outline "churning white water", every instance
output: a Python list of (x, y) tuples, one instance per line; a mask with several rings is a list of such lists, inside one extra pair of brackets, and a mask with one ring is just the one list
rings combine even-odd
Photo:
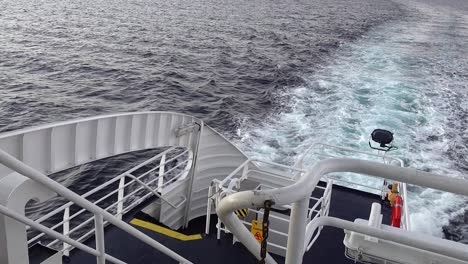
[[(273, 115), (262, 124), (245, 124), (238, 132), (244, 147), (250, 155), (277, 162), (292, 164), (312, 142), (322, 142), (368, 150), (367, 139), (374, 128), (382, 128), (394, 131), (395, 143), (400, 149), (390, 154), (404, 160), (408, 166), (452, 177), (462, 177), (468, 173), (462, 165), (466, 165), (468, 152), (466, 148), (468, 97), (468, 14), (447, 7), (427, 6), (420, 3), (406, 4), (407, 16), (372, 29), (358, 40), (340, 47), (327, 64), (310, 76), (304, 76), (308, 85), (291, 88), (279, 94), (284, 105), (283, 110)], [(465, 212), (467, 203), (462, 197), (410, 185), (409, 203), (413, 230), (443, 236), (442, 227), (447, 226), (452, 218)]]

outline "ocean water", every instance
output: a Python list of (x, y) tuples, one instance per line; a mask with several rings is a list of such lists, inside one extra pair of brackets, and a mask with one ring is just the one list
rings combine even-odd
[[(372, 28), (358, 39), (341, 46), (326, 63), (322, 64), (313, 74), (302, 76), (307, 83), (279, 92), (278, 96), (285, 98), (283, 110), (272, 115), (262, 125), (247, 123), (237, 131), (250, 155), (278, 162), (294, 163), (306, 148), (316, 142), (321, 142), (368, 150), (368, 136), (374, 128), (383, 128), (395, 132), (395, 143), (400, 149), (389, 154), (403, 159), (408, 166), (452, 177), (468, 177), (468, 131), (466, 125), (468, 117), (468, 29), (468, 12), (449, 7), (420, 3), (406, 3), (407, 16)], [(410, 222), (413, 230), (434, 235), (468, 242), (467, 215), (467, 200), (458, 196), (409, 185)], [(361, 179), (366, 183), (374, 185), (373, 179)]]
[[(468, 118), (468, 6), (466, 1), (455, 0), (405, 1), (368, 0), (280, 1), (147, 0), (137, 1), (0, 1), (0, 132), (66, 119), (113, 112), (149, 110), (169, 110), (191, 114), (201, 118), (235, 142), (250, 155), (287, 164), (294, 163), (302, 151), (315, 141), (367, 149), (367, 137), (374, 128), (385, 128), (394, 131), (399, 150), (392, 154), (404, 159), (409, 166), (454, 177), (468, 175), (468, 132), (465, 124)], [(433, 190), (410, 186), (410, 204), (412, 227), (417, 231), (468, 242), (468, 215), (466, 199)], [(81, 180), (79, 170), (56, 179), (67, 185), (75, 184), (83, 191), (97, 183)]]

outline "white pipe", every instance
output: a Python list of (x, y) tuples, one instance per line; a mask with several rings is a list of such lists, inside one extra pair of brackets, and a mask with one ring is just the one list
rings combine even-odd
[[(218, 205), (217, 210), (218, 215), (225, 225), (250, 252), (259, 258), (260, 247), (258, 243), (235, 215), (233, 211), (245, 208), (262, 207), (266, 200), (271, 200), (278, 206), (293, 203), (305, 198), (314, 190), (321, 177), (326, 174), (334, 172), (350, 172), (370, 175), (413, 184), (431, 188), (463, 195), (468, 196), (468, 181), (460, 179), (452, 178), (424, 172), (409, 168), (403, 168), (371, 161), (344, 158), (342, 159), (332, 159), (321, 161), (314, 166), (302, 177), (295, 183), (285, 187), (269, 190), (244, 191), (232, 194), (221, 200)], [(301, 237), (296, 237), (291, 232), (288, 240), (301, 240)], [(301, 213), (296, 210), (291, 213), (291, 218), (300, 216)], [(292, 249), (288, 247), (288, 251), (297, 249)], [(286, 261), (286, 264), (291, 264), (291, 262)], [(305, 232), (304, 228), (301, 232)]]
[(24, 163), (23, 163), (4, 151), (0, 149), (0, 159), (1, 163), (13, 170), (35, 181), (40, 183), (54, 191), (58, 194), (97, 215), (102, 215), (105, 220), (149, 245), (165, 254), (166, 255), (182, 263), (192, 263), (181, 256), (135, 228), (126, 223), (99, 207), (75, 193), (58, 183), (52, 180), (45, 175)]
[[(230, 232), (258, 259), (260, 259), (260, 245), (257, 240), (253, 237), (249, 231), (242, 223), (237, 216), (233, 213), (236, 210), (244, 208), (261, 207), (266, 200), (273, 200), (272, 197), (264, 196), (255, 196), (253, 191), (244, 191), (229, 195), (220, 201), (217, 207), (217, 214), (219, 218)], [(276, 264), (276, 261), (272, 258), (270, 254), (267, 254), (266, 262), (270, 264)], [(262, 191), (254, 191), (260, 193), (265, 193)]]

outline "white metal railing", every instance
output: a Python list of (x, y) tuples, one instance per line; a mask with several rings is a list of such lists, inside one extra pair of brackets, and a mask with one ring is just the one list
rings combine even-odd
[[(343, 147), (322, 143), (317, 142), (310, 145), (302, 154), (299, 158), (295, 165), (296, 167), (301, 168), (304, 166), (304, 162), (307, 158), (315, 155), (324, 156), (327, 158), (345, 157), (349, 157), (365, 159), (370, 160), (382, 160), (386, 164), (391, 164), (395, 163), (400, 165), (402, 167), (404, 166), (404, 162), (400, 158), (390, 157), (386, 156), (384, 152), (383, 154), (377, 153), (372, 153), (351, 148)], [(331, 151), (331, 153), (326, 154), (325, 150)]]
[[(226, 177), (222, 180), (213, 180), (208, 189), (208, 194), (206, 220), (206, 226), (205, 233), (209, 235), (209, 230), (211, 218), (207, 216), (212, 214), (213, 205), (225, 196), (231, 193), (235, 193), (234, 189), (234, 185), (248, 178), (249, 173), (260, 173), (268, 177), (277, 179), (281, 181), (284, 181), (290, 184), (294, 182), (294, 177), (301, 175), (305, 172), (303, 170), (276, 163), (258, 160), (256, 159), (248, 159), (239, 166)], [(276, 168), (276, 171), (269, 171), (264, 168), (264, 170), (259, 170), (258, 164), (261, 164)], [(221, 222), (219, 220), (217, 226), (221, 226)], [(218, 239), (220, 238), (219, 229), (218, 230)]]
[[(309, 211), (308, 217), (309, 219), (309, 224), (311, 223), (320, 217), (328, 216), (329, 214), (331, 196), (332, 192), (333, 180), (327, 180), (327, 184), (325, 188), (324, 193), (323, 195)], [(321, 226), (310, 239), (306, 239), (305, 241), (305, 245), (306, 251), (310, 250), (310, 249), (316, 241), (320, 235), (323, 228)], [(319, 211), (315, 211), (319, 204), (320, 204), (321, 207)], [(314, 213), (315, 212), (315, 214), (312, 218), (312, 213)]]
[[(297, 181), (298, 175), (302, 175), (303, 171), (297, 168), (285, 166), (285, 165), (256, 160), (247, 160), (226, 177), (222, 180), (214, 180), (208, 190), (206, 225), (205, 233), (209, 235), (210, 227), (210, 216), (212, 212), (213, 203), (216, 206), (221, 199), (228, 195), (238, 192), (244, 180), (252, 179), (260, 184), (254, 190), (259, 190), (274, 189), (275, 187), (264, 183), (267, 179), (280, 181), (279, 186), (284, 186), (292, 184)], [(317, 186), (317, 189), (322, 189), (321, 193), (311, 193), (309, 198), (310, 204), (307, 215), (308, 223), (320, 217), (328, 216), (333, 183), (333, 180), (324, 178), (325, 186)], [(322, 228), (319, 228), (313, 237), (312, 236), (303, 246), (309, 250), (321, 233)], [(219, 218), (216, 225), (217, 231), (217, 239), (220, 239), (221, 232), (229, 233), (229, 229), (223, 228), (222, 223)], [(275, 225), (271, 224), (269, 230), (271, 232), (287, 238), (289, 234), (275, 229)], [(286, 214), (282, 217), (270, 214), (271, 218), (285, 222), (289, 225), (289, 216)], [(276, 244), (268, 240), (268, 245), (279, 249), (286, 250), (285, 246)], [(263, 209), (257, 210), (249, 207), (249, 212), (263, 215)], [(250, 227), (253, 224), (239, 218), (246, 227)], [(282, 205), (282, 209), (291, 209), (291, 205)], [(266, 167), (259, 167), (259, 165), (266, 165)], [(233, 237), (234, 242), (237, 240)]]
[[(109, 223), (128, 233), (175, 260), (181, 263), (192, 263), (186, 259), (118, 218), (107, 210), (122, 203), (121, 200), (130, 197), (138, 191), (134, 191), (127, 195), (122, 194), (118, 195), (121, 199), (104, 209), (97, 205), (102, 198), (93, 203), (85, 198), (111, 184), (116, 182), (155, 160), (160, 156), (166, 155), (175, 148), (170, 149), (142, 163), (123, 174), (89, 192), (82, 196), (75, 193), (58, 183), (52, 180), (44, 174), (25, 164), (4, 151), (0, 149), (0, 163), (24, 176), (29, 178), (45, 186), (70, 201), (70, 202), (56, 209), (35, 221), (19, 214), (4, 206), (0, 205), (0, 213), (25, 224), (41, 232), (41, 234), (30, 240), (29, 243), (36, 241), (45, 234), (55, 239), (52, 243), (64, 242), (63, 250), (65, 254), (72, 246), (83, 250), (97, 257), (97, 263), (104, 264), (106, 260), (111, 262), (120, 264), (125, 263), (113, 257), (105, 254), (104, 237), (104, 226)], [(89, 223), (94, 220), (94, 229), (89, 232), (77, 240), (71, 239), (69, 235), (77, 228), (69, 230), (69, 221), (81, 213), (85, 210), (90, 212), (94, 215), (85, 222)], [(51, 216), (64, 210), (64, 220), (54, 226), (63, 225), (64, 234), (60, 234), (52, 228), (44, 226), (41, 222), (47, 219)], [(171, 179), (165, 183), (170, 183), (178, 180), (182, 180), (184, 175), (186, 175), (191, 166), (191, 155), (188, 155), (189, 158), (184, 161), (187, 165), (181, 173)], [(152, 195), (156, 193), (149, 192), (135, 202), (126, 207), (122, 206), (122, 211), (116, 214), (121, 215)], [(88, 235), (95, 233), (96, 243), (96, 249), (92, 249), (81, 242)], [(84, 209), (70, 217), (67, 211), (74, 204)], [(164, 175), (159, 175), (159, 177), (151, 180), (153, 182), (168, 174), (170, 170), (167, 170)], [(110, 194), (123, 192), (124, 188), (119, 188)], [(138, 176), (141, 177), (150, 173), (146, 172)], [(134, 177), (130, 182), (138, 182)], [(166, 164), (172, 159), (168, 159), (162, 165)], [(144, 186), (140, 186), (138, 190), (144, 189)], [(151, 182), (146, 182), (146, 184), (151, 184)], [(165, 186), (159, 186), (161, 189)], [(79, 224), (80, 227), (85, 224)], [(185, 154), (189, 154), (186, 150)]]
[[(341, 228), (425, 251), (464, 261), (468, 261), (468, 247), (462, 244), (434, 237), (419, 236), (412, 232), (403, 230), (395, 232), (331, 217), (320, 217), (313, 221), (314, 225), (308, 226), (306, 218), (308, 206), (308, 196), (316, 187), (321, 178), (329, 173), (344, 172), (349, 172), (369, 175), (412, 184), (468, 196), (468, 181), (461, 179), (446, 177), (412, 169), (393, 166), (372, 161), (345, 158), (320, 161), (293, 184), (285, 187), (261, 191), (244, 191), (231, 194), (219, 202), (217, 208), (217, 214), (230, 232), (253, 254), (259, 258), (260, 246), (257, 242), (245, 228), (242, 222), (235, 216), (234, 211), (247, 207), (261, 207), (265, 201), (270, 200), (277, 205), (281, 205), (293, 203), (291, 214), (291, 222), (289, 226), (286, 259), (286, 264), (296, 264), (302, 262), (304, 250), (301, 246), (315, 231), (317, 227), (326, 225)], [(271, 256), (267, 256), (267, 263), (277, 263)]]
[[(309, 146), (304, 153), (300, 156), (295, 165), (297, 168), (302, 169), (306, 163), (309, 165), (324, 159), (337, 158), (360, 158), (360, 159), (376, 161), (395, 166), (404, 167), (404, 161), (398, 158), (386, 156), (386, 152), (381, 151), (374, 153), (359, 150), (350, 148), (337, 146), (323, 143), (314, 143)], [(388, 191), (386, 179), (379, 179), (381, 183), (376, 185), (374, 184), (362, 182), (347, 175), (339, 174), (341, 175), (327, 175), (326, 178), (333, 179), (335, 184), (357, 189), (368, 192), (380, 195), (383, 201), (385, 199), (387, 191)], [(410, 230), (409, 211), (407, 191), (407, 184), (404, 182), (399, 182), (398, 185), (399, 193), (403, 200), (403, 210), (401, 218), (401, 229)], [(374, 177), (361, 175), (359, 176), (365, 179), (378, 179)]]
[[(152, 157), (103, 184), (84, 194), (82, 197), (86, 198), (99, 192), (115, 183), (119, 182), (118, 188), (110, 191), (92, 203), (98, 205), (102, 204), (106, 206), (105, 210), (121, 219), (123, 215), (133, 209), (143, 200), (152, 195), (156, 196), (174, 208), (177, 208), (187, 200), (184, 197), (176, 206), (162, 198), (160, 194), (163, 187), (176, 180), (183, 179), (190, 168), (191, 162), (191, 153), (187, 150), (181, 150), (180, 148), (172, 147)], [(64, 235), (69, 237), (72, 233), (83, 233), (83, 229), (95, 218), (82, 219), (79, 225), (70, 230), (70, 221), (80, 216), (86, 212), (86, 209), (82, 209), (70, 216), (70, 207), (74, 205), (73, 201), (68, 203), (48, 213), (36, 220), (39, 223), (46, 221), (63, 211), (63, 220), (50, 228), (55, 229), (62, 227)], [(143, 168), (158, 161), (160, 158), (160, 163), (137, 176), (131, 174), (139, 172)], [(28, 240), (30, 246), (39, 241), (45, 234), (41, 233)], [(85, 240), (94, 233), (94, 229), (90, 229), (76, 241), (80, 242)], [(177, 169), (182, 170), (169, 181), (164, 183), (164, 178)], [(164, 170), (170, 162), (181, 158), (185, 158), (167, 171)], [(72, 248), (65, 242), (61, 250), (67, 256)], [(118, 195), (116, 201), (109, 205), (103, 204), (114, 195)], [(135, 202), (128, 204), (124, 207), (124, 203), (133, 199), (137, 193), (141, 197)], [(47, 244), (47, 246), (56, 248), (59, 241), (57, 239)], [(157, 177), (150, 177), (153, 172), (158, 171), (159, 168), (159, 173)], [(156, 181), (158, 182), (157, 191), (151, 187)], [(141, 185), (133, 189), (129, 188), (134, 184)], [(125, 188), (130, 189), (129, 193), (125, 194)], [(131, 180), (125, 181), (127, 177)], [(104, 221), (105, 226), (108, 221)], [(167, 155), (169, 157), (166, 161)]]

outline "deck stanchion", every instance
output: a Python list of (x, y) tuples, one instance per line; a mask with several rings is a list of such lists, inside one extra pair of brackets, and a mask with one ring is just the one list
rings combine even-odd
[(158, 188), (158, 192), (161, 193), (162, 193), (162, 187), (164, 183), (164, 178), (163, 176), (165, 172), (166, 156), (165, 154), (161, 157), (159, 171)]
[[(66, 207), (64, 211), (63, 228), (63, 235), (67, 237), (69, 237), (69, 233), (70, 215), (70, 207)], [(69, 245), (65, 242), (63, 242), (63, 253), (65, 256), (69, 256)]]
[(99, 253), (99, 256), (97, 256), (97, 264), (105, 264), (105, 242), (104, 231), (103, 216), (99, 214), (98, 213), (95, 217), (96, 240), (96, 249)]
[(125, 180), (125, 176), (124, 176), (120, 179), (118, 188), (118, 197), (117, 212), (116, 216), (121, 220), (123, 215), (123, 202), (124, 198)]

